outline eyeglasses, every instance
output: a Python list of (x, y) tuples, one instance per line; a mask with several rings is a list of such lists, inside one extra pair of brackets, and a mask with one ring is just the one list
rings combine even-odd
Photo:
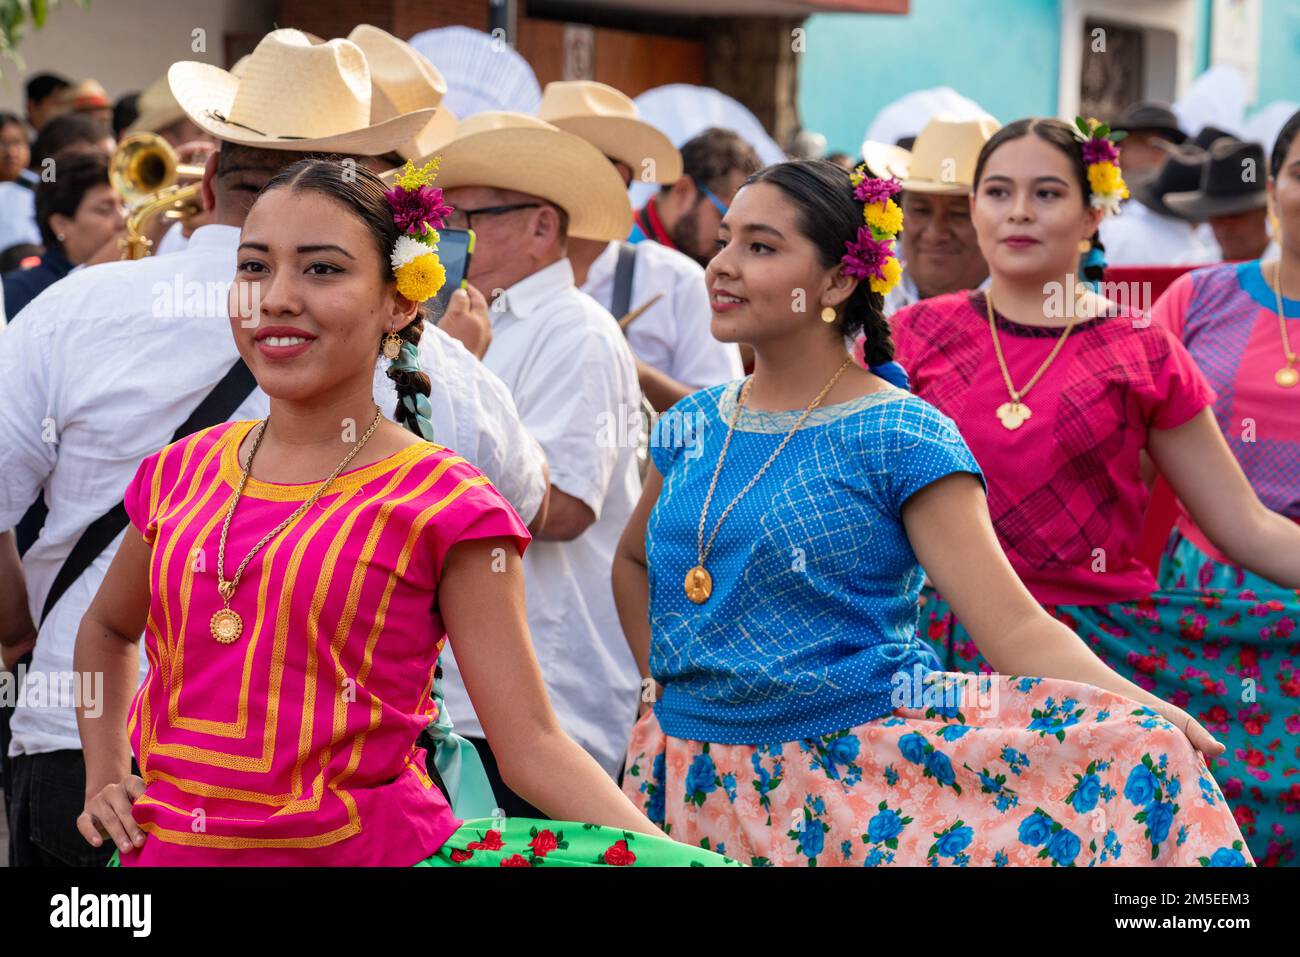
[(718, 211), (720, 215), (725, 216), (729, 207), (712, 191), (702, 182), (697, 178), (691, 177), (698, 191), (710, 200)]
[(521, 209), (538, 208), (544, 204), (538, 203), (517, 203), (512, 204), (472, 209), (467, 210), (461, 209), (454, 210), (447, 221), (449, 227), (455, 229), (473, 229), (472, 216), (497, 215)]

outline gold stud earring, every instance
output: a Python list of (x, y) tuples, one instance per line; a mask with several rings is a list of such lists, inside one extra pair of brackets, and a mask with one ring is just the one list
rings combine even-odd
[(1079, 241), (1077, 248), (1079, 253), (1085, 254), (1092, 250), (1092, 239), (1083, 239)]
[(399, 356), (401, 348), (402, 341), (395, 331), (389, 331), (385, 336), (382, 343), (382, 353), (384, 357), (390, 360), (394, 360)]
[(828, 323), (832, 323), (837, 319), (836, 310), (832, 307), (827, 306), (822, 308), (820, 315), (823, 322)]

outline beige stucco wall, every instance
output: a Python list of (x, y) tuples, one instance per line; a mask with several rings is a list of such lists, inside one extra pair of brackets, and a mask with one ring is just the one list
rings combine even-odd
[[(195, 59), (226, 67), (224, 38), (227, 32), (263, 33), (272, 28), (273, 0), (91, 0), (85, 10), (70, 2), (62, 2), (52, 11), (45, 28), (27, 32), (18, 49), (26, 63), (21, 74), (9, 60), (0, 60), (0, 109), (22, 112), (24, 78), (34, 73), (49, 69), (75, 80), (90, 77), (99, 80), (113, 100), (125, 92), (138, 91), (163, 74), (174, 60)], [(206, 31), (206, 52), (193, 52), (192, 33), (197, 27)]]

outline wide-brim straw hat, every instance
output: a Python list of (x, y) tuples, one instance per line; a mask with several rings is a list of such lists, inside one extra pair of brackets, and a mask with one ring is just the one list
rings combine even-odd
[[(444, 189), (477, 186), (510, 190), (539, 197), (563, 209), (569, 217), (569, 236), (602, 241), (623, 240), (631, 231), (633, 212), (623, 180), (605, 155), (592, 144), (531, 115), (505, 111), (485, 111), (461, 120), (455, 137), (436, 151), (441, 160), (435, 185)], [(414, 161), (418, 167), (434, 157), (423, 156)], [(391, 180), (397, 170), (384, 175)]]
[(412, 140), (397, 147), (396, 151), (405, 158), (413, 158), (434, 151), (454, 136), (457, 126), (456, 116), (442, 105), (448, 86), (443, 74), (410, 44), (373, 25), (360, 23), (346, 38), (361, 48), (367, 59), (371, 73), (371, 122), (376, 124), (422, 109), (437, 109), (436, 113)]
[(991, 116), (962, 120), (947, 114), (940, 114), (930, 119), (917, 137), (910, 151), (897, 146), (869, 141), (863, 145), (863, 156), (869, 171), (875, 176), (899, 178), (905, 191), (949, 195), (965, 195), (972, 192), (975, 168), (983, 146), (1000, 128), (1000, 124)]
[(132, 134), (138, 132), (158, 132), (185, 118), (186, 114), (172, 94), (166, 74), (151, 84), (141, 94), (137, 104), (139, 112), (137, 119), (125, 129), (124, 134)]
[(57, 101), (61, 109), (67, 111), (84, 111), (111, 108), (112, 104), (103, 86), (95, 79), (85, 79), (63, 89), (57, 95)]
[(202, 129), (227, 142), (269, 149), (373, 155), (385, 154), (414, 139), (435, 115), (436, 109), (420, 109), (377, 123), (371, 123), (371, 71), (365, 52), (351, 40), (337, 39), (316, 43), (300, 31), (280, 28), (267, 34), (248, 57), (240, 76), (208, 64), (192, 61), (175, 62), (167, 72), (171, 90), (184, 112)]
[(644, 182), (673, 183), (682, 177), (683, 166), (680, 152), (663, 132), (640, 118), (636, 104), (619, 90), (602, 83), (583, 81), (556, 81), (546, 84), (538, 111), (539, 118), (592, 144), (606, 156), (630, 166), (634, 178)]

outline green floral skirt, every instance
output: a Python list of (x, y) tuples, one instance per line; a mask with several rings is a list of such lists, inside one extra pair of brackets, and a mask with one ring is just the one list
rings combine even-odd
[[(597, 866), (656, 867), (742, 866), (722, 855), (665, 838), (591, 824), (518, 818), (504, 819), (485, 818), (465, 821), (434, 854), (414, 865), (418, 867), (445, 867), (466, 866), (489, 867), (593, 867)], [(107, 866), (119, 866), (118, 855), (115, 851)]]

